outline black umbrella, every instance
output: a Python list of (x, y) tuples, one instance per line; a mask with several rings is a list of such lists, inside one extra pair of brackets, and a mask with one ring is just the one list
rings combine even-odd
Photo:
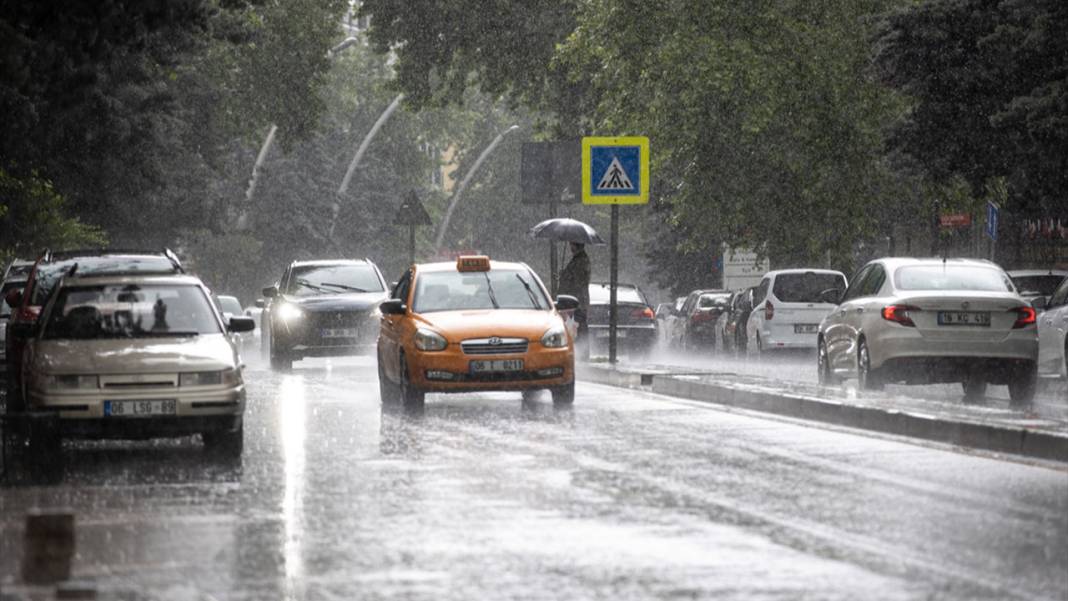
[(577, 243), (584, 244), (602, 245), (606, 243), (592, 227), (580, 221), (568, 218), (555, 218), (543, 221), (531, 228), (530, 235), (535, 238)]

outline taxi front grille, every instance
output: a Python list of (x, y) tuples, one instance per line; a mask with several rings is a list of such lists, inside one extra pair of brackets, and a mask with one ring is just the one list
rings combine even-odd
[(520, 338), (488, 338), (484, 339), (475, 339), (463, 341), (461, 347), (464, 353), (470, 355), (484, 355), (517, 354), (526, 353), (528, 349), (528, 341)]

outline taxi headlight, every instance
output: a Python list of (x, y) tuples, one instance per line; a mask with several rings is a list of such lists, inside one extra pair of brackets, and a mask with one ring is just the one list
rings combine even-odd
[(99, 378), (95, 375), (53, 375), (45, 377), (45, 384), (46, 388), (64, 390), (89, 389), (99, 388)]
[(546, 348), (562, 348), (567, 346), (567, 338), (564, 326), (562, 325), (558, 325), (551, 328), (542, 335), (541, 342), (542, 346)]
[(304, 313), (300, 308), (293, 304), (289, 303), (284, 303), (279, 306), (278, 313), (279, 317), (285, 321), (295, 320), (303, 317)]
[(217, 386), (221, 385), (234, 386), (241, 383), (241, 377), (239, 371), (232, 369), (218, 371), (186, 372), (179, 374), (179, 386), (185, 387), (190, 386)]
[(447, 346), (447, 342), (444, 337), (437, 333), (427, 329), (422, 328), (418, 328), (415, 333), (414, 338), (414, 342), (417, 349), (424, 351), (439, 351), (444, 350)]

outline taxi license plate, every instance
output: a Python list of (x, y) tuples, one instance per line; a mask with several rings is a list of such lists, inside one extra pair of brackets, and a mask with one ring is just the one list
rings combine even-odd
[(499, 373), (518, 372), (524, 369), (524, 360), (477, 360), (469, 362), (469, 369), (471, 373)]
[(973, 326), (990, 327), (990, 312), (939, 311), (938, 314), (938, 324), (946, 326)]
[(320, 330), (323, 338), (356, 338), (358, 330), (355, 328), (328, 328)]
[(135, 417), (165, 415), (176, 415), (176, 399), (154, 399), (152, 400), (110, 401), (104, 401), (104, 416), (125, 417)]
[(818, 329), (818, 324), (794, 324), (794, 330), (795, 334), (812, 334), (817, 333)]

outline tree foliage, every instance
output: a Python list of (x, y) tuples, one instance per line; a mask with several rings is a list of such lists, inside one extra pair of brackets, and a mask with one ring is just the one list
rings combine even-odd
[(51, 183), (32, 172), (27, 177), (17, 177), (0, 167), (0, 216), (3, 226), (0, 237), (0, 265), (14, 257), (33, 258), (43, 248), (67, 248), (88, 247), (104, 244), (107, 240), (105, 233), (98, 227), (87, 225), (65, 215), (64, 199), (56, 193)]
[(915, 103), (899, 124), (891, 140), (893, 148), (908, 158), (915, 169), (936, 182), (951, 182), (955, 176), (963, 177), (973, 189), (982, 190), (992, 178), (1006, 178), (1011, 210), (1024, 214), (1046, 214), (1064, 211), (1064, 191), (1068, 185), (1068, 96), (1068, 5), (1059, 0), (932, 0), (903, 9), (888, 19), (879, 39), (877, 62), (882, 80), (908, 95)]

